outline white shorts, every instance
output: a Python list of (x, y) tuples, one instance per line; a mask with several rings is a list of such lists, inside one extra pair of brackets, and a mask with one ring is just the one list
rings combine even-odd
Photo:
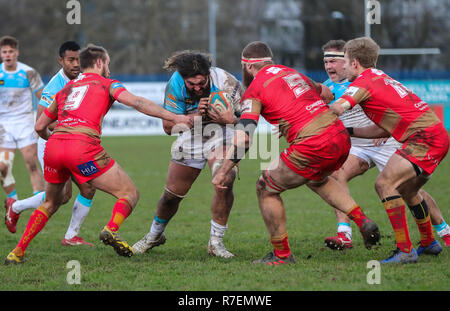
[(40, 163), (42, 171), (43, 169), (44, 171), (44, 152), (46, 144), (47, 141), (39, 137), (38, 139), (37, 146), (37, 153), (38, 159)]
[(177, 163), (183, 165), (199, 169), (203, 169), (209, 157), (211, 152), (219, 148), (223, 148), (222, 150), (226, 150), (225, 148), (231, 146), (234, 134), (234, 129), (231, 127), (222, 126), (217, 124), (210, 124), (201, 130), (197, 131), (193, 130), (182, 133), (173, 144), (171, 149), (172, 161)]
[(33, 119), (32, 120), (32, 115), (29, 119), (27, 118), (13, 122), (9, 121), (5, 122), (0, 120), (0, 147), (11, 149), (20, 149), (27, 146), (37, 143), (38, 137), (37, 133), (35, 132)]
[(383, 170), (387, 163), (390, 158), (401, 145), (401, 144), (392, 138), (389, 138), (386, 143), (378, 147), (374, 146), (354, 146), (352, 145), (349, 153), (357, 157), (362, 159), (367, 162), (370, 169), (376, 165), (380, 172)]

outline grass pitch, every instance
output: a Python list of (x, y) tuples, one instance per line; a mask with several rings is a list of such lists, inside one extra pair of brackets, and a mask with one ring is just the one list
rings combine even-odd
[[(94, 198), (93, 206), (79, 234), (86, 240), (95, 243), (95, 247), (82, 246), (72, 247), (61, 246), (61, 241), (70, 220), (73, 200), (79, 193), (75, 190), (71, 201), (60, 209), (50, 220), (42, 232), (31, 242), (26, 255), (27, 263), (17, 266), (0, 266), (0, 290), (77, 290), (100, 291), (118, 290), (173, 291), (241, 291), (392, 290), (450, 290), (450, 255), (448, 247), (437, 257), (422, 256), (417, 264), (381, 266), (380, 284), (368, 284), (367, 280), (370, 270), (366, 264), (371, 260), (380, 260), (389, 256), (394, 247), (394, 235), (387, 216), (374, 190), (374, 181), (378, 172), (375, 168), (350, 182), (351, 193), (369, 217), (376, 221), (382, 234), (381, 245), (369, 250), (365, 249), (357, 227), (353, 224), (354, 249), (344, 251), (333, 251), (324, 246), (324, 237), (335, 234), (337, 227), (333, 210), (316, 195), (305, 187), (285, 192), (282, 196), (287, 211), (289, 240), (297, 261), (295, 265), (275, 267), (252, 265), (251, 261), (264, 256), (272, 249), (267, 232), (258, 208), (255, 190), (255, 183), (260, 173), (258, 160), (244, 159), (240, 166), (240, 179), (235, 182), (235, 202), (229, 221), (229, 228), (224, 239), (226, 247), (237, 256), (230, 260), (207, 256), (207, 249), (211, 220), (210, 207), (213, 192), (209, 167), (203, 171), (166, 229), (167, 244), (153, 249), (148, 253), (127, 258), (119, 257), (112, 248), (104, 245), (97, 239), (100, 231), (109, 220), (115, 199), (99, 191)], [(149, 231), (156, 204), (163, 190), (170, 157), (169, 150), (175, 137), (105, 137), (102, 144), (128, 173), (140, 190), (141, 198), (135, 210), (120, 228), (121, 236), (132, 245)], [(447, 156), (425, 188), (436, 199), (446, 219), (450, 223), (449, 175), (450, 160)], [(0, 226), (0, 255), (4, 258), (15, 247), (21, 236), (32, 211), (22, 213), (16, 234), (9, 233), (4, 225)], [(31, 192), (28, 176), (21, 156), (17, 153), (14, 170), (19, 198), (26, 198)], [(71, 260), (79, 261), (81, 274), (80, 284), (69, 284), (72, 267), (66, 267)], [(413, 242), (419, 241), (419, 234), (412, 216), (408, 212), (409, 226)]]

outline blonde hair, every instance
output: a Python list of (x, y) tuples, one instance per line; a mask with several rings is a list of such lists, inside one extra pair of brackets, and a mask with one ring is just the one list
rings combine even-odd
[(376, 66), (380, 48), (375, 41), (368, 37), (359, 37), (361, 38), (356, 38), (349, 41), (345, 44), (344, 49), (348, 56), (350, 60), (357, 59), (361, 66), (365, 68), (377, 67)]

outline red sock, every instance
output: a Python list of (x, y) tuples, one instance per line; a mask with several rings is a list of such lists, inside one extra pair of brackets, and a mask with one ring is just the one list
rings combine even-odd
[(48, 212), (41, 206), (40, 206), (31, 214), (30, 218), (24, 233), (21, 239), (16, 247), (13, 251), (17, 256), (24, 256), (26, 249), (31, 241), (45, 226), (49, 218)]
[(355, 205), (351, 211), (347, 214), (348, 217), (354, 221), (359, 228), (361, 228), (363, 224), (365, 219), (367, 219), (367, 216), (366, 216), (358, 205)]
[(108, 228), (112, 231), (116, 232), (119, 228), (124, 220), (131, 214), (131, 206), (126, 199), (122, 198), (117, 200), (114, 206), (111, 219), (110, 220), (107, 225)]
[(435, 239), (433, 231), (433, 228), (431, 222), (429, 214), (425, 219), (415, 219), (417, 225), (420, 233), (421, 246), (425, 247), (429, 246)]
[(407, 253), (411, 252), (413, 246), (412, 245), (409, 233), (405, 209), (405, 204), (401, 196), (393, 196), (383, 199), (382, 201), (387, 213), (393, 229), (395, 234), (397, 246), (400, 250)]
[(291, 252), (288, 241), (288, 234), (286, 233), (279, 237), (271, 237), (271, 242), (274, 247), (274, 251), (276, 256), (280, 258), (288, 258), (291, 253)]
[(419, 230), (420, 234), (421, 246), (425, 247), (429, 246), (435, 239), (429, 213), (429, 209), (427, 204), (425, 200), (421, 200), (423, 201), (416, 205), (410, 205), (408, 206), (415, 220)]

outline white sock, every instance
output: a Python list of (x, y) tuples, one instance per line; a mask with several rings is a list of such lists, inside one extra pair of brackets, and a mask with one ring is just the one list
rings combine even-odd
[(43, 204), (45, 197), (45, 193), (46, 192), (42, 191), (28, 198), (21, 200), (15, 201), (12, 205), (12, 210), (16, 213), (20, 213), (25, 210), (30, 209), (35, 209), (39, 207), (39, 206)]
[(164, 231), (169, 221), (170, 220), (164, 220), (160, 218), (155, 215), (150, 229), (150, 234), (155, 237), (159, 237)]
[(442, 229), (437, 232), (438, 234), (441, 238), (445, 236), (445, 235), (449, 235), (450, 233), (450, 227), (447, 223)]
[(65, 235), (65, 239), (71, 239), (78, 235), (80, 229), (85, 219), (89, 212), (90, 208), (92, 204), (92, 200), (86, 199), (80, 194), (79, 194), (73, 205), (72, 214), (71, 220), (67, 231)]
[(340, 232), (344, 233), (349, 240), (353, 239), (352, 238), (352, 231), (351, 224), (345, 223), (338, 223), (338, 227), (337, 231), (338, 233)]
[(217, 237), (221, 239), (223, 239), (223, 238), (228, 227), (228, 225), (223, 226), (219, 224), (218, 224), (212, 220), (211, 221), (211, 227), (210, 236), (213, 237)]

